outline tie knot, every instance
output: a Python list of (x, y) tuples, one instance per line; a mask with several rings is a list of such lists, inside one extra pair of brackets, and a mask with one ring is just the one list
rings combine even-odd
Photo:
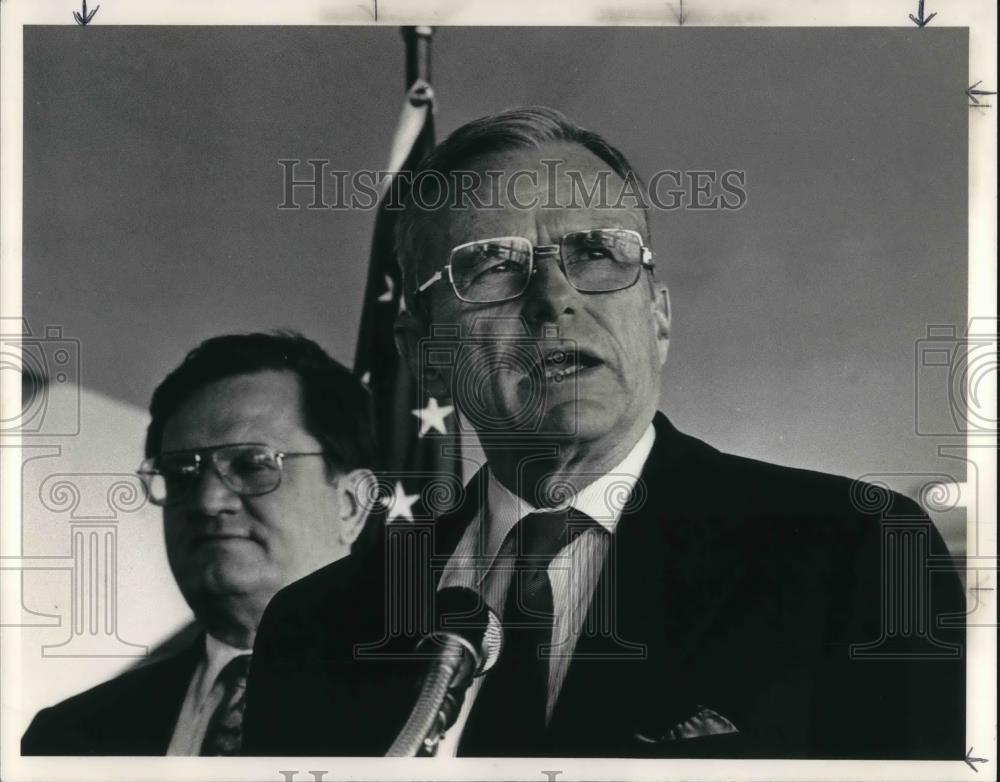
[(541, 511), (530, 514), (519, 521), (512, 530), (513, 546), (511, 553), (516, 558), (532, 561), (539, 567), (545, 567), (564, 547), (585, 530), (597, 526), (595, 521), (581, 512), (569, 508), (555, 511)]
[(221, 682), (227, 690), (237, 687), (245, 687), (249, 671), (251, 659), (251, 654), (241, 654), (228, 662), (219, 673), (217, 681)]
[(567, 544), (567, 515), (565, 511), (547, 511), (529, 514), (518, 522), (513, 531), (514, 537), (514, 549), (512, 553), (518, 558), (535, 559), (542, 561), (550, 560)]

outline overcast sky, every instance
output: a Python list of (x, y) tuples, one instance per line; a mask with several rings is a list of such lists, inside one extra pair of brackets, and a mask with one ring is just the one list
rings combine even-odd
[[(966, 317), (967, 32), (962, 29), (878, 29), (438, 28), (432, 45), (439, 137), (476, 116), (518, 104), (547, 103), (613, 140), (647, 176), (660, 169), (745, 170), (748, 202), (740, 212), (675, 210), (653, 214), (653, 245), (674, 305), (674, 338), (664, 381), (663, 408), (679, 427), (726, 450), (846, 474), (954, 471), (914, 429), (914, 345), (930, 324), (963, 324)], [(25, 30), (24, 311), (36, 331), (55, 323), (80, 342), (84, 384), (141, 408), (162, 376), (199, 340), (227, 331), (291, 326), (315, 338), (346, 364), (353, 360), (374, 214), (363, 211), (280, 211), (283, 158), (326, 158), (335, 169), (383, 168), (403, 96), (403, 41), (396, 28), (140, 28), (64, 26)]]

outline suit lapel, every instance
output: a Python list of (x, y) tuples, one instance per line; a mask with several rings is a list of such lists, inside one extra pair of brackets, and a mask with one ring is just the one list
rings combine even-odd
[(116, 746), (111, 754), (166, 755), (189, 683), (204, 648), (204, 641), (202, 635), (195, 643), (175, 656), (128, 673), (127, 691), (123, 693), (122, 699), (109, 713), (110, 721), (99, 728), (108, 741)]
[(160, 675), (162, 685), (155, 694), (152, 706), (157, 716), (157, 733), (165, 738), (158, 754), (166, 754), (193, 672), (203, 653), (205, 641), (202, 635), (190, 648), (165, 666)]
[(483, 488), (487, 474), (484, 467), (473, 477), (464, 489), (464, 497), (455, 509), (428, 523), (409, 523), (399, 522), (387, 526), (381, 574), (378, 579), (383, 585), (377, 598), (389, 613), (385, 627), (401, 627), (405, 630), (386, 639), (393, 652), (407, 653), (412, 646), (431, 626), (434, 616), (435, 595), (445, 566), (456, 548), (468, 526), (481, 510), (481, 498), (486, 496)]
[(698, 650), (705, 632), (731, 595), (743, 565), (724, 544), (727, 521), (716, 500), (719, 491), (718, 478), (712, 471), (714, 449), (677, 431), (661, 413), (654, 420), (657, 438), (637, 485), (619, 521), (594, 595), (604, 597), (591, 603), (585, 628), (611, 628), (611, 632), (585, 633), (580, 637), (549, 730), (556, 744), (570, 740), (578, 747), (582, 735), (630, 741), (637, 732), (655, 738), (694, 713), (699, 693), (690, 689), (691, 682), (684, 669)]
[(477, 471), (465, 487), (463, 500), (455, 510), (440, 517), (434, 524), (434, 542), (432, 548), (435, 560), (434, 585), (439, 583), (443, 566), (454, 552), (466, 530), (473, 520), (484, 511), (487, 494), (486, 485), (488, 478), (487, 468), (484, 467)]
[[(444, 567), (468, 526), (480, 509), (481, 486), (486, 474), (481, 470), (464, 489), (464, 496), (456, 509), (431, 522), (397, 522), (385, 526), (383, 543), (359, 567), (357, 592), (366, 609), (356, 612), (360, 623), (351, 638), (349, 650), (341, 648), (342, 639), (336, 631), (337, 624), (331, 616), (331, 645), (339, 650), (333, 655), (350, 663), (337, 669), (336, 676), (326, 682), (333, 703), (348, 688), (358, 691), (353, 712), (343, 715), (348, 723), (333, 725), (332, 732), (348, 738), (344, 746), (345, 754), (363, 733), (362, 743), (381, 753), (388, 748), (413, 707), (416, 691), (413, 684), (419, 682), (426, 661), (413, 655), (415, 644), (431, 627), (435, 609), (435, 594)], [(353, 681), (345, 683), (342, 676), (349, 676)]]

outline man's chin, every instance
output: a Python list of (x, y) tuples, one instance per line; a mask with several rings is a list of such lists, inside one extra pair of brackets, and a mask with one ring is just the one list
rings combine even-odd
[(268, 578), (267, 564), (258, 550), (229, 551), (225, 554), (216, 556), (197, 569), (197, 577), (202, 591), (207, 594), (219, 597), (248, 595), (261, 591), (265, 584), (276, 579)]
[(525, 437), (534, 440), (544, 440), (548, 439), (564, 441), (600, 439), (603, 435), (613, 435), (619, 423), (620, 411), (602, 400), (573, 399), (563, 400), (547, 400), (544, 409), (524, 413), (519, 416), (511, 414), (504, 418), (499, 416), (492, 419), (478, 421), (468, 416), (481, 440), (506, 440), (512, 438)]
[(259, 571), (255, 573), (249, 570), (230, 569), (223, 572), (218, 572), (206, 575), (202, 582), (202, 591), (216, 598), (221, 599), (230, 597), (239, 599), (247, 595), (261, 591), (261, 579)]
[(622, 435), (621, 426), (621, 411), (602, 400), (593, 400), (582, 398), (568, 402), (554, 405), (546, 410), (539, 430), (556, 438), (578, 442), (593, 442), (608, 438), (616, 439)]

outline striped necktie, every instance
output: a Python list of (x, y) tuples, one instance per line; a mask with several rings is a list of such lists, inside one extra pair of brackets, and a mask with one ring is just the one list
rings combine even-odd
[(247, 677), (251, 659), (251, 654), (242, 654), (229, 661), (218, 675), (217, 682), (224, 686), (224, 696), (211, 717), (201, 748), (200, 756), (233, 756), (239, 754), (241, 741)]
[(518, 522), (505, 539), (495, 566), (512, 569), (502, 617), (504, 640), (500, 658), (494, 669), (489, 672), (475, 701), (459, 745), (459, 756), (530, 756), (536, 754), (545, 730), (545, 717), (549, 686), (549, 655), (554, 619), (553, 594), (548, 572), (549, 565), (559, 552), (584, 530), (594, 526), (595, 521), (574, 510), (571, 521), (567, 511), (533, 513)]

